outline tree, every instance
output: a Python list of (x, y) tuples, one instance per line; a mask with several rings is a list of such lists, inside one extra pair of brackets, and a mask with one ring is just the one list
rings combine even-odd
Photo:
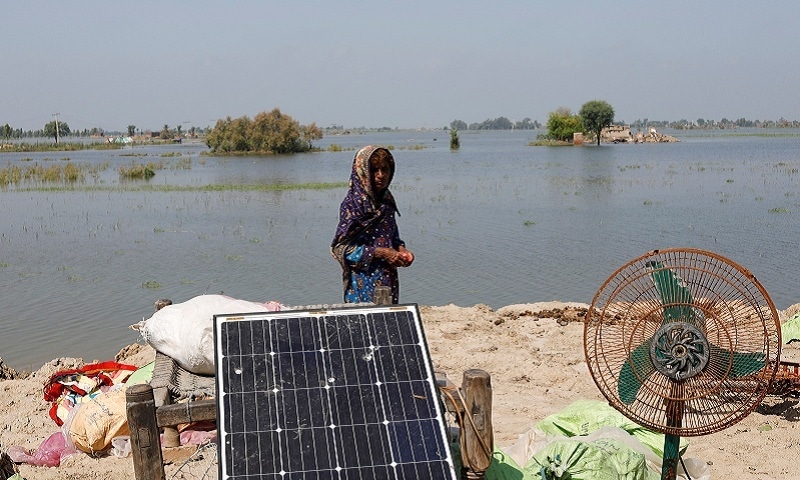
[(173, 138), (173, 134), (170, 129), (168, 124), (164, 124), (162, 131), (160, 133), (159, 138), (164, 139), (171, 139)]
[(58, 122), (54, 120), (50, 122), (45, 125), (43, 131), (43, 135), (47, 137), (54, 137), (57, 143), (59, 138), (70, 134), (70, 130), (68, 124), (65, 122)]
[(550, 113), (548, 119), (546, 126), (548, 131), (547, 138), (560, 141), (572, 141), (574, 133), (584, 131), (582, 120), (578, 115), (571, 113), (569, 108), (561, 107)]
[(464, 122), (460, 120), (455, 120), (450, 123), (450, 128), (456, 130), (466, 130), (469, 126)]
[(515, 122), (515, 128), (520, 130), (524, 130), (539, 129), (541, 126), (538, 121), (533, 121), (527, 117), (521, 121)]
[(290, 116), (282, 113), (276, 108), (269, 112), (261, 112), (251, 120), (247, 116), (232, 120), (229, 116), (224, 120), (218, 120), (214, 128), (207, 134), (206, 143), (213, 152), (239, 152), (250, 151), (282, 154), (308, 151), (312, 149), (312, 141), (322, 138), (322, 131), (313, 123), (304, 127)]
[(128, 125), (127, 129), (128, 135), (128, 136), (132, 137), (135, 135), (135, 131), (136, 127), (135, 125)]
[(458, 134), (458, 130), (456, 129), (451, 129), (450, 132), (450, 149), (452, 150), (456, 150), (460, 148), (460, 140)]
[(313, 122), (309, 125), (301, 126), (301, 141), (306, 143), (307, 146), (310, 150), (312, 147), (312, 140), (317, 140), (323, 138), (323, 134), (321, 129), (317, 126), (315, 122)]
[(604, 101), (598, 100), (592, 100), (583, 105), (579, 113), (583, 124), (586, 130), (595, 134), (597, 141), (597, 145), (600, 145), (600, 136), (603, 129), (613, 124), (614, 116), (614, 111), (610, 104)]
[(7, 122), (2, 128), (2, 134), (4, 139), (5, 137), (5, 141), (8, 142), (11, 137), (13, 133), (13, 130)]

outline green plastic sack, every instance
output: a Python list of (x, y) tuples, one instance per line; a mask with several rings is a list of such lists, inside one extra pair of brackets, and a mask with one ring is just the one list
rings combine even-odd
[(798, 312), (785, 322), (781, 326), (781, 336), (783, 344), (788, 344), (794, 341), (800, 341), (800, 312)]
[[(493, 462), (485, 473), (485, 480), (547, 480), (552, 479), (589, 480), (660, 480), (660, 473), (648, 468), (645, 456), (637, 452), (618, 440), (607, 438), (602, 438), (589, 442), (578, 439), (564, 439), (551, 442), (530, 459), (527, 465), (521, 467), (500, 449), (495, 449)], [(459, 456), (455, 450), (457, 471), (460, 471)]]
[(649, 469), (644, 455), (633, 450), (628, 446), (618, 440), (606, 438), (600, 438), (590, 442), (574, 439), (565, 439), (551, 442), (534, 455), (524, 470), (528, 472), (539, 472), (540, 479), (601, 480), (659, 480), (661, 474)]
[[(545, 418), (535, 426), (546, 434), (570, 437), (587, 435), (605, 426), (615, 426), (631, 434), (658, 456), (663, 458), (664, 434), (654, 432), (633, 422), (605, 402), (592, 400), (579, 400), (560, 411)], [(681, 454), (685, 453), (689, 443), (681, 437), (679, 450)]]
[[(485, 473), (484, 480), (540, 480), (538, 476), (528, 475), (510, 456), (505, 454), (501, 449), (495, 447), (492, 462)], [(457, 441), (450, 444), (451, 453), (454, 461), (454, 465), (456, 472), (460, 475), (462, 467), (460, 448), (460, 443)]]

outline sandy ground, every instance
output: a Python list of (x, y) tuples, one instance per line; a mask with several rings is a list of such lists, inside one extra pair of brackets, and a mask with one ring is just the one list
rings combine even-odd
[[(420, 307), (431, 355), (436, 369), (445, 372), (450, 380), (460, 385), (464, 370), (475, 368), (486, 370), (492, 375), (495, 441), (499, 447), (508, 446), (546, 416), (559, 411), (577, 399), (604, 399), (588, 372), (583, 353), (583, 325), (577, 315), (571, 314), (571, 307), (588, 307), (588, 305), (550, 302), (505, 307), (495, 311), (483, 304), (468, 308), (454, 306)], [(706, 436), (690, 438), (687, 456), (701, 459), (710, 466), (712, 478), (762, 479), (783, 478), (800, 478), (800, 436), (798, 399), (767, 397), (755, 411), (739, 423), (723, 431)], [(58, 428), (47, 415), (49, 405), (42, 399), (42, 385), (54, 371), (80, 364), (82, 359), (61, 359), (51, 361), (25, 380), (0, 380), (0, 450), (16, 444), (33, 450)], [(134, 479), (132, 459), (107, 455), (95, 457), (81, 453), (66, 459), (58, 468), (37, 467), (23, 464), (18, 466), (21, 475), (29, 480), (66, 479)], [(118, 356), (121, 361), (143, 366), (155, 357), (151, 347), (134, 345), (123, 349)], [(784, 347), (782, 359), (796, 362), (800, 357), (800, 347), (791, 344)], [(176, 466), (167, 466), (167, 478), (174, 474)], [(789, 313), (793, 308), (781, 313), (782, 318)]]

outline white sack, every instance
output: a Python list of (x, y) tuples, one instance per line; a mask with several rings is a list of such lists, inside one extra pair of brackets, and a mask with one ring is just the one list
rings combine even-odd
[(201, 295), (184, 302), (165, 306), (156, 312), (150, 318), (130, 327), (139, 331), (143, 339), (156, 350), (174, 359), (181, 367), (194, 374), (214, 375), (213, 315), (228, 314), (273, 311), (280, 309), (280, 305), (273, 302), (266, 304), (236, 299), (222, 295)]

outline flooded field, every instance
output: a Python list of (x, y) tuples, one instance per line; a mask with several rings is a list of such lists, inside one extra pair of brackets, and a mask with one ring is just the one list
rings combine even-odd
[[(800, 170), (800, 139), (795, 131), (768, 135), (676, 135), (680, 144), (616, 145), (547, 148), (528, 146), (538, 132), (460, 132), (461, 149), (450, 151), (447, 131), (420, 131), (326, 137), (318, 144), (326, 151), (289, 156), (213, 157), (201, 143), (127, 147), (122, 150), (0, 154), (0, 167), (74, 163), (85, 167), (85, 179), (65, 183), (34, 181), (8, 185), (0, 191), (0, 285), (3, 301), (0, 357), (13, 368), (30, 370), (55, 357), (68, 356), (105, 360), (138, 337), (128, 326), (152, 314), (154, 300), (168, 297), (177, 303), (202, 293), (221, 293), (250, 300), (276, 300), (292, 306), (341, 302), (339, 266), (327, 253), (355, 149), (373, 143), (392, 146), (398, 167), (392, 189), (398, 201), (400, 234), (417, 256), (414, 266), (401, 272), (401, 302), (431, 305), (484, 303), (496, 308), (509, 304), (553, 300), (589, 302), (604, 280), (623, 263), (652, 249), (683, 246), (712, 250), (752, 270), (780, 310), (800, 301), (794, 236), (800, 229), (798, 174)], [(124, 178), (119, 169), (150, 162), (158, 165), (150, 180)]]

